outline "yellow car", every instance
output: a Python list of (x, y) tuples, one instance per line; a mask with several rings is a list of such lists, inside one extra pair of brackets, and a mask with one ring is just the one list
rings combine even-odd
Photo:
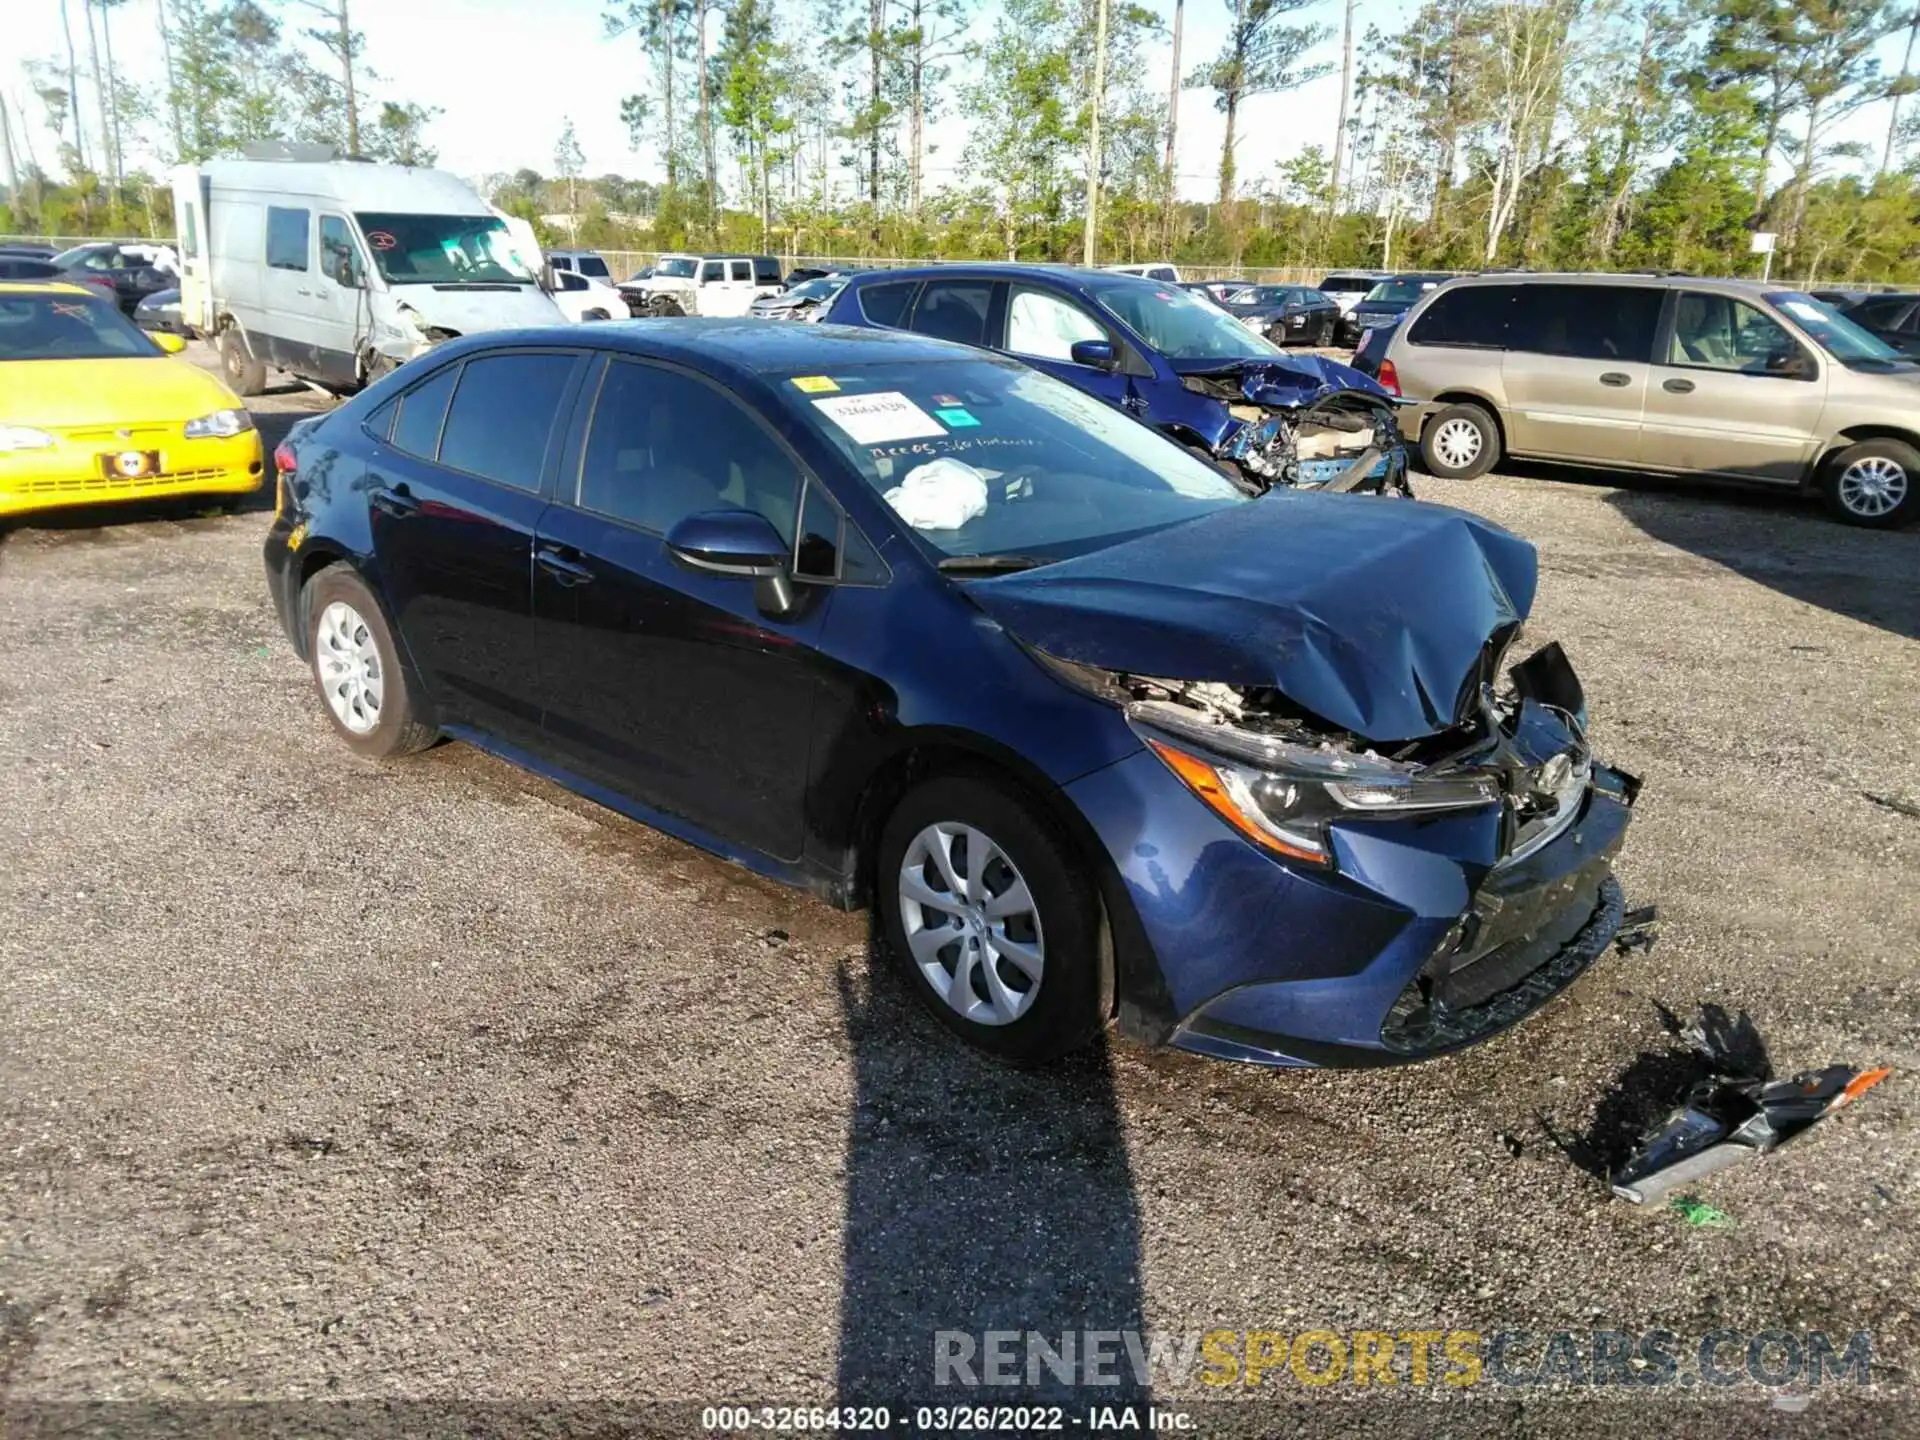
[(112, 303), (79, 287), (54, 283), (0, 283), (0, 519), (25, 511), (147, 497), (245, 494), (262, 486), (264, 474), (260, 439), (242, 402), (213, 374), (175, 356), (186, 344), (179, 336), (142, 334)]

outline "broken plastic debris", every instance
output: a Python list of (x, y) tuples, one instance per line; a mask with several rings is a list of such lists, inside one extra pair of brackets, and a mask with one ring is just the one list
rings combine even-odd
[(1837, 1064), (1784, 1080), (1718, 1075), (1700, 1081), (1690, 1089), (1683, 1104), (1644, 1137), (1640, 1147), (1611, 1175), (1613, 1194), (1641, 1205), (1748, 1157), (1769, 1152), (1855, 1100), (1891, 1073), (1888, 1066), (1863, 1071)]
[(1729, 1228), (1734, 1224), (1731, 1216), (1691, 1195), (1675, 1197), (1670, 1206), (1691, 1225), (1698, 1228)]
[(986, 512), (988, 501), (987, 478), (971, 465), (943, 456), (915, 467), (905, 475), (902, 484), (885, 492), (885, 500), (909, 525), (918, 530), (956, 530)]
[(1649, 905), (1631, 911), (1624, 915), (1614, 938), (1615, 947), (1622, 953), (1643, 953), (1652, 949), (1659, 936), (1653, 928), (1658, 919), (1657, 906)]

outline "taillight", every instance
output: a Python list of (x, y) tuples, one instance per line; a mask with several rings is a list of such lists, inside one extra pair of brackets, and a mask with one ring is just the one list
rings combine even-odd
[(1390, 359), (1382, 359), (1378, 374), (1378, 383), (1389, 393), (1397, 397), (1403, 394), (1398, 380), (1396, 368)]
[(291, 476), (297, 473), (297, 458), (289, 442), (282, 441), (274, 450), (273, 459), (276, 471), (281, 474)]

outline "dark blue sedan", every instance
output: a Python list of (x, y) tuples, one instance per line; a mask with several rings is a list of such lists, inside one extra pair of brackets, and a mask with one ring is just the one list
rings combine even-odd
[(1406, 456), (1395, 414), (1396, 399), (1370, 377), (1330, 359), (1291, 356), (1201, 294), (1184, 287), (1117, 273), (1056, 266), (996, 264), (869, 272), (843, 289), (824, 317), (827, 322), (896, 329), (1003, 351), (1122, 410), (1263, 489), (1272, 486), (1321, 487), (1408, 494)]
[(1439, 1054), (1513, 1024), (1603, 952), (1622, 911), (1611, 868), (1636, 786), (1589, 754), (1580, 684), (1555, 646), (1500, 674), (1535, 590), (1534, 549), (1498, 527), (1449, 509), (1293, 491), (1256, 498), (1213, 466), (1070, 386), (1008, 358), (909, 335), (738, 320), (674, 320), (488, 334), (447, 343), (297, 431), (275, 454), (279, 499), (264, 555), (272, 598), (333, 730), (355, 752), (384, 759), (458, 737), (698, 845), (844, 906), (868, 905), (909, 986), (966, 1040), (1020, 1062), (1059, 1056), (1114, 1022), (1145, 1040), (1262, 1064), (1371, 1064)]

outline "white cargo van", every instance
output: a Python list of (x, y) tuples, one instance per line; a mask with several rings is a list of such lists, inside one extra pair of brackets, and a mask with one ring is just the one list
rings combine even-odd
[(181, 261), (181, 302), (183, 322), (219, 348), (228, 382), (242, 396), (260, 393), (268, 365), (340, 390), (362, 385), (444, 339), (475, 331), (566, 323), (541, 283), (541, 257), (463, 181), (442, 171), (362, 162), (248, 159), (181, 167), (172, 175)]

